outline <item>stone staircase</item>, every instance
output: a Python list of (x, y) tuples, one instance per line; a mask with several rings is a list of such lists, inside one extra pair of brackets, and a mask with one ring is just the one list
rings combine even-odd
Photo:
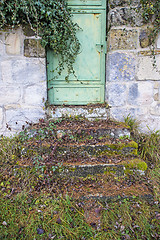
[[(75, 199), (77, 199), (79, 204), (83, 207), (86, 218), (88, 222), (98, 224), (100, 220), (100, 215), (94, 212), (102, 206), (100, 202), (105, 202), (113, 200), (137, 196), (151, 196), (151, 192), (144, 180), (147, 167), (146, 163), (138, 157), (138, 144), (131, 139), (129, 127), (124, 124), (107, 119), (100, 119), (94, 116), (94, 120), (84, 118), (73, 114), (66, 117), (62, 116), (56, 120), (51, 119), (46, 121), (42, 119), (39, 124), (35, 124), (30, 127), (25, 134), (30, 143), (25, 145), (22, 152), (23, 159), (19, 163), (19, 167), (35, 167), (35, 163), (24, 160), (29, 158), (29, 152), (32, 159), (32, 153), (35, 153), (35, 138), (37, 143), (36, 150), (36, 155), (41, 156), (42, 160), (38, 160), (41, 167), (44, 167), (44, 174), (51, 180), (46, 180), (50, 187), (50, 192), (56, 196), (63, 195), (61, 196), (69, 195)], [(39, 187), (41, 184), (37, 187), (41, 192), (44, 187)]]
[[(27, 130), (28, 138), (35, 138), (38, 136), (42, 135), (41, 145), (38, 150), (38, 155), (43, 156), (42, 167), (49, 169), (55, 188), (58, 187), (54, 184), (54, 180), (60, 179), (58, 183), (65, 194), (69, 193), (74, 196), (76, 192), (75, 197), (98, 196), (104, 197), (116, 195), (122, 193), (122, 191), (114, 191), (115, 184), (119, 185), (121, 181), (129, 193), (131, 186), (133, 189), (131, 195), (145, 192), (144, 189), (136, 190), (131, 181), (128, 186), (126, 185), (128, 177), (134, 181), (135, 174), (140, 177), (146, 174), (147, 164), (137, 156), (138, 146), (130, 137), (130, 129), (123, 123), (116, 122), (111, 120), (106, 120), (95, 118), (91, 121), (81, 116), (71, 116), (56, 120), (46, 121), (41, 122), (41, 131), (39, 131), (39, 125), (34, 125), (29, 129)], [(25, 153), (34, 151), (30, 144), (23, 149), (23, 154), (25, 157)], [(84, 182), (88, 187), (83, 188)], [(119, 183), (115, 183), (115, 182), (118, 178)], [(113, 188), (111, 192), (110, 183)], [(81, 192), (81, 184), (83, 189)], [(148, 193), (147, 188), (145, 193)]]
[(66, 175), (74, 177), (86, 177), (89, 175), (101, 174), (107, 171), (114, 171), (116, 175), (120, 176), (124, 174), (124, 167), (132, 158), (132, 162), (136, 158), (138, 145), (134, 141), (130, 140), (130, 132), (128, 128), (123, 124), (118, 123), (104, 120), (92, 121), (84, 120), (86, 121), (72, 121), (68, 120), (66, 126), (58, 125), (55, 131), (56, 136), (59, 141), (52, 157), (59, 162), (63, 161), (63, 171), (61, 171), (61, 175)]

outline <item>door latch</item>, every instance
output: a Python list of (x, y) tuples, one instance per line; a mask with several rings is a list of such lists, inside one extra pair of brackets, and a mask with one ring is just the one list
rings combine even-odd
[(105, 44), (99, 43), (100, 44), (96, 44), (96, 48), (99, 53), (106, 53), (106, 41)]

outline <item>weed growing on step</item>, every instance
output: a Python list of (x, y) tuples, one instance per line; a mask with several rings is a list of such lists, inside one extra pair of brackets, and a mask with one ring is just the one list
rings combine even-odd
[(138, 129), (138, 123), (128, 115), (126, 119), (125, 117), (125, 122), (129, 125), (131, 130), (132, 130), (132, 137), (138, 144), (138, 149), (140, 157), (143, 158), (149, 167), (148, 172), (148, 178), (150, 178), (152, 182), (153, 190), (155, 197), (159, 202), (160, 198), (160, 131), (151, 131), (148, 133), (144, 134), (139, 132)]
[(147, 161), (150, 165), (156, 165), (160, 164), (160, 131), (154, 131), (149, 134), (141, 134), (139, 137), (139, 149), (141, 157)]
[(160, 131), (150, 131), (149, 133), (143, 134), (145, 133), (140, 133), (138, 130), (139, 123), (129, 115), (125, 118), (124, 119), (125, 123), (130, 127), (132, 135), (133, 140), (137, 142), (138, 144), (139, 155), (151, 166), (155, 166), (160, 164)]
[(132, 136), (136, 135), (137, 133), (138, 135), (139, 130), (138, 132), (139, 123), (136, 119), (132, 118), (130, 114), (128, 114), (127, 117), (124, 117), (124, 121), (127, 126), (129, 126), (131, 133)]

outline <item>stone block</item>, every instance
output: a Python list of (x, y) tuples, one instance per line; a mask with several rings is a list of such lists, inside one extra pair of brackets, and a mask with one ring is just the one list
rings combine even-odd
[(140, 107), (136, 108), (136, 118), (138, 119), (139, 117), (139, 119), (143, 116), (145, 115), (146, 117), (149, 113), (149, 109), (148, 106), (138, 106)]
[(45, 56), (45, 49), (42, 47), (40, 42), (42, 41), (39, 39), (25, 39), (24, 42), (24, 56), (27, 57), (31, 57), (44, 58)]
[(108, 89), (108, 102), (111, 107), (114, 106), (124, 106), (126, 104), (127, 94), (127, 89), (125, 85), (124, 84), (112, 83), (113, 84), (109, 84)]
[(74, 108), (65, 107), (61, 107), (59, 106), (53, 110), (49, 106), (46, 111), (46, 112), (49, 118), (57, 119), (58, 118), (62, 118), (64, 116), (70, 116), (74, 117), (78, 115), (86, 118), (92, 120), (96, 118), (97, 119), (108, 119), (109, 113), (109, 109), (105, 107), (96, 107), (98, 108), (92, 107), (87, 107), (77, 106)]
[(26, 126), (26, 122), (37, 122), (40, 118), (44, 118), (45, 114), (42, 108), (28, 108), (30, 107), (26, 108), (10, 109), (6, 110), (6, 122), (13, 132), (14, 131), (20, 131), (25, 124)]
[(153, 83), (148, 81), (149, 82), (143, 81), (145, 82), (139, 82), (138, 85), (138, 93), (137, 104), (140, 105), (147, 105), (152, 104), (152, 103), (154, 100), (154, 93), (153, 95), (154, 91), (154, 87)]
[(31, 84), (40, 83), (46, 81), (46, 73), (45, 60), (43, 61), (39, 61), (39, 59), (28, 59), (24, 58), (26, 59), (17, 59), (7, 60), (1, 63), (2, 67), (2, 77), (4, 82), (16, 84), (20, 84), (20, 83), (24, 85)]
[(140, 121), (140, 132), (141, 130), (144, 134), (144, 132), (148, 132), (158, 130), (160, 130), (160, 117), (158, 116), (152, 115), (154, 116), (150, 115), (146, 115), (148, 116), (144, 116), (139, 119)]
[(158, 83), (158, 81), (154, 83), (154, 101), (160, 101), (160, 80)]
[(1, 77), (4, 83), (13, 82), (12, 75), (12, 68), (11, 61), (5, 60), (0, 62), (1, 68)]
[(23, 25), (22, 28), (23, 32), (25, 36), (30, 37), (37, 35), (36, 34), (31, 28), (29, 25)]
[(20, 101), (21, 97), (21, 91), (20, 87), (2, 87), (4, 86), (0, 87), (0, 102), (1, 104), (5, 104), (16, 103)]
[(107, 80), (111, 81), (122, 82), (131, 81), (135, 79), (135, 71), (136, 63), (135, 56), (132, 54), (126, 53), (128, 54), (115, 52), (109, 55), (107, 63), (107, 70), (106, 72), (107, 76)]
[(136, 109), (134, 108), (121, 107), (117, 108), (114, 107), (110, 109), (110, 114), (111, 118), (112, 118), (119, 121), (124, 121), (124, 118), (128, 116), (129, 114), (134, 120), (136, 117)]
[(129, 7), (115, 8), (110, 11), (109, 10), (108, 19), (108, 25), (113, 27), (114, 26), (121, 26), (123, 25), (135, 27), (144, 25), (143, 24), (143, 20), (141, 12), (141, 7), (139, 6), (136, 7)]
[(33, 86), (29, 86), (25, 88), (24, 93), (24, 103), (28, 105), (29, 105), (43, 106), (44, 104), (45, 99), (46, 101), (47, 95), (47, 86), (43, 85), (45, 86), (39, 85), (41, 86), (35, 85)]
[(5, 50), (5, 43), (3, 33), (0, 33), (0, 57), (3, 57)]
[(120, 6), (125, 6), (132, 5), (133, 6), (139, 4), (139, 0), (131, 0), (133, 1), (127, 0), (109, 0), (109, 6), (110, 8), (114, 8)]
[(140, 32), (139, 38), (139, 42), (141, 47), (144, 48), (148, 47), (151, 43), (150, 36), (149, 38), (150, 32), (148, 29), (141, 29)]
[(10, 55), (19, 55), (21, 52), (21, 35), (19, 31), (14, 32), (16, 33), (6, 33), (6, 38), (5, 42), (6, 46), (6, 53)]
[[(159, 103), (154, 102), (151, 106), (150, 108), (150, 112), (152, 115), (157, 115), (157, 116), (160, 116), (160, 102)], [(159, 127), (160, 127), (160, 123), (159, 123)], [(160, 128), (159, 129), (160, 129)]]
[(131, 105), (137, 105), (138, 96), (139, 96), (138, 88), (138, 84), (136, 83), (134, 83), (130, 85), (128, 95), (128, 103)]
[(138, 38), (138, 34), (137, 30), (132, 29), (134, 30), (118, 29), (113, 29), (110, 31), (109, 40), (109, 48), (110, 50), (114, 50), (129, 49), (136, 49), (137, 47)]
[(159, 71), (156, 70), (153, 66), (153, 58), (149, 56), (143, 56), (145, 57), (139, 56), (138, 60), (138, 64), (137, 75), (138, 80), (160, 80), (160, 55), (156, 55), (155, 57), (157, 65), (157, 67)]

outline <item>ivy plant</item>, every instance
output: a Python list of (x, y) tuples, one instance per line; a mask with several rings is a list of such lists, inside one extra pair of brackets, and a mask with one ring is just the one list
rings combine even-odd
[(152, 27), (151, 32), (149, 36), (152, 48), (152, 53), (154, 62), (153, 65), (154, 67), (158, 66), (156, 64), (155, 57), (155, 53), (154, 49), (155, 43), (156, 38), (160, 30), (160, 1), (158, 0), (140, 0), (142, 5), (143, 12), (142, 14), (145, 22), (148, 23), (148, 22), (152, 24)]
[[(57, 73), (60, 75), (66, 64), (68, 71), (66, 78), (66, 81), (70, 74), (74, 72), (73, 65), (79, 50), (80, 44), (78, 39), (76, 33), (79, 28), (77, 24), (72, 21), (72, 17), (71, 10), (68, 8), (66, 0), (0, 0), (0, 30), (4, 30), (6, 28), (14, 28), (21, 25), (28, 24), (38, 37), (41, 37), (41, 43), (44, 48), (48, 49), (52, 49), (54, 54), (58, 55), (59, 63), (57, 69)], [(74, 50), (72, 49), (74, 44)]]
[(153, 27), (151, 37), (152, 42), (153, 44), (155, 40), (157, 35), (160, 30), (160, 1), (156, 0), (141, 0), (141, 2), (143, 9), (143, 17), (145, 21), (145, 22), (149, 22), (152, 23)]

